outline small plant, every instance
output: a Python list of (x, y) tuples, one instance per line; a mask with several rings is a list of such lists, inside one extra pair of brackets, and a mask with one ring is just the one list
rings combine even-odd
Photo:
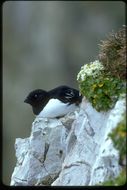
[(79, 87), (82, 94), (91, 102), (93, 107), (98, 111), (107, 111), (113, 107), (121, 94), (123, 94), (125, 91), (125, 87), (124, 83), (120, 79), (115, 77), (111, 77), (109, 73), (106, 74), (105, 71), (104, 67), (101, 62), (100, 63), (97, 59), (96, 61), (90, 63), (83, 66), (77, 76), (77, 79), (79, 83)]

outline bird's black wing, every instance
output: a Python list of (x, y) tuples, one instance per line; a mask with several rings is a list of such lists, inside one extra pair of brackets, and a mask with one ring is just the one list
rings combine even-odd
[(53, 98), (57, 98), (63, 102), (66, 103), (71, 104), (77, 102), (81, 102), (81, 97), (79, 95), (79, 91), (75, 89), (71, 88), (67, 86), (62, 86), (58, 87), (50, 91), (49, 92), (52, 97)]

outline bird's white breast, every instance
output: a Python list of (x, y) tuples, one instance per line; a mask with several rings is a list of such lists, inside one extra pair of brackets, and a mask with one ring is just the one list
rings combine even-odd
[(75, 110), (77, 106), (74, 104), (68, 105), (68, 103), (64, 103), (57, 99), (50, 99), (46, 106), (44, 108), (39, 114), (38, 117), (54, 118), (57, 117), (66, 115), (67, 113), (75, 111)]

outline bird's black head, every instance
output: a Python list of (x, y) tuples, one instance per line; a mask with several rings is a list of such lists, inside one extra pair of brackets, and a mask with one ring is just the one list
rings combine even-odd
[(49, 99), (49, 97), (48, 92), (45, 91), (40, 89), (36, 89), (38, 90), (35, 90), (29, 93), (25, 100), (23, 101), (26, 103), (30, 104), (32, 106), (34, 114), (36, 115), (40, 113), (40, 112), (44, 107), (48, 101)]

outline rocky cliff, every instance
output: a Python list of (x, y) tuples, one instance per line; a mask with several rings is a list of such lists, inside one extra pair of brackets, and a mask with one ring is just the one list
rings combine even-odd
[(97, 112), (84, 97), (79, 110), (77, 110), (73, 113), (71, 113), (62, 118), (58, 119), (50, 119), (44, 118), (42, 119), (36, 118), (32, 125), (30, 137), (24, 139), (18, 138), (16, 139), (15, 146), (17, 161), (16, 165), (13, 172), (11, 179), (11, 185), (18, 186), (38, 186), (42, 185), (61, 186), (84, 186), (95, 185), (115, 177), (119, 174), (121, 170), (121, 166), (119, 164), (119, 152), (114, 148), (111, 140), (108, 135), (117, 125), (122, 119), (122, 115), (125, 111), (125, 99), (121, 99), (115, 103), (115, 107), (107, 112)]

